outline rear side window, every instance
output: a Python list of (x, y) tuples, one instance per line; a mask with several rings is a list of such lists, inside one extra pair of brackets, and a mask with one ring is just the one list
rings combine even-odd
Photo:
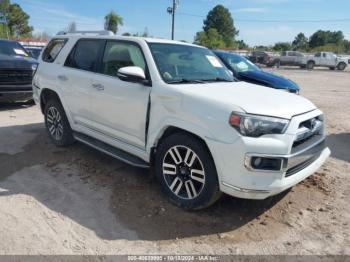
[(103, 40), (87, 39), (82, 39), (84, 40), (79, 40), (69, 55), (65, 63), (65, 66), (83, 70), (88, 71), (96, 71), (100, 53), (103, 47), (104, 42)]
[(50, 42), (43, 53), (42, 60), (46, 62), (50, 63), (54, 62), (56, 58), (64, 46), (67, 41), (67, 39), (54, 39), (50, 41)]

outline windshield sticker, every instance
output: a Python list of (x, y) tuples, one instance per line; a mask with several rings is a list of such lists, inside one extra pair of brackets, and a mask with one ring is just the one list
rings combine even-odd
[(247, 64), (243, 62), (239, 62), (237, 65), (237, 67), (241, 70), (246, 71), (244, 70), (248, 70), (248, 65)]
[(21, 55), (26, 56), (27, 55), (23, 50), (14, 48), (14, 51), (17, 55)]
[(221, 68), (223, 67), (221, 63), (219, 61), (215, 56), (206, 55), (207, 58), (209, 62), (210, 62), (212, 66), (216, 67)]

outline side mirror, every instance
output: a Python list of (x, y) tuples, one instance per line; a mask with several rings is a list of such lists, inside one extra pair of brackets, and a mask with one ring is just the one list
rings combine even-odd
[(142, 82), (147, 79), (146, 78), (144, 70), (142, 68), (135, 66), (130, 66), (126, 67), (123, 67), (118, 70), (117, 75), (121, 80), (129, 82)]

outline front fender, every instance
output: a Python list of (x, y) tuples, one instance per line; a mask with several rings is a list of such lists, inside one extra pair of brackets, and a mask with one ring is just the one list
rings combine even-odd
[(197, 125), (193, 123), (189, 123), (183, 120), (178, 118), (171, 117), (165, 119), (149, 130), (148, 137), (147, 146), (146, 148), (147, 152), (151, 152), (151, 149), (156, 146), (159, 140), (163, 135), (167, 129), (172, 127), (184, 130), (185, 131), (193, 134), (199, 137), (205, 141), (205, 140), (209, 138), (213, 139), (213, 135), (210, 130), (202, 126)]

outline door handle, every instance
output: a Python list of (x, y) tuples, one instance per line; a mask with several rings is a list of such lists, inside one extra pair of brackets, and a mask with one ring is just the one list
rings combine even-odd
[(92, 84), (92, 87), (97, 90), (100, 91), (104, 90), (104, 86), (100, 84)]
[(62, 81), (66, 81), (69, 79), (64, 75), (58, 75), (57, 78)]

